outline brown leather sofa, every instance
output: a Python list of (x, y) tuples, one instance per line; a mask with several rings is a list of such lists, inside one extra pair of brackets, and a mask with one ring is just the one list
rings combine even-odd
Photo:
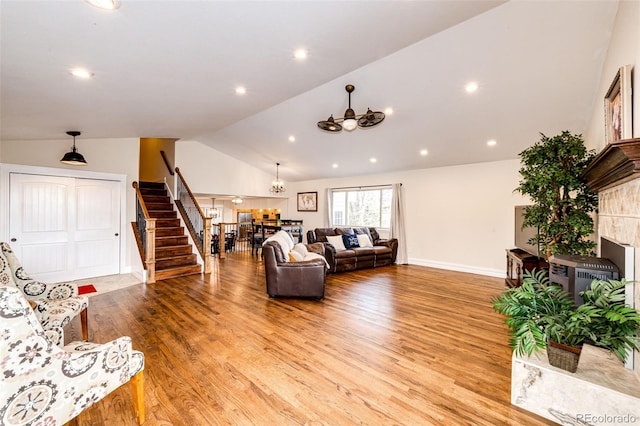
[[(396, 238), (386, 240), (380, 239), (379, 235), (375, 228), (361, 227), (357, 228), (316, 228), (307, 232), (307, 240), (308, 244), (322, 242), (325, 247), (325, 257), (329, 265), (329, 273), (384, 266), (396, 263), (398, 242)], [(367, 234), (374, 247), (356, 247), (343, 250), (337, 250), (333, 245), (328, 242), (327, 237), (332, 236), (344, 235), (347, 234)]]
[[(275, 241), (267, 241), (262, 248), (265, 269), (267, 293), (271, 298), (278, 297), (298, 297), (313, 298), (319, 300), (324, 297), (327, 266), (323, 258), (296, 262), (286, 261), (280, 245)], [(308, 250), (324, 256), (324, 246), (320, 244), (307, 245)]]

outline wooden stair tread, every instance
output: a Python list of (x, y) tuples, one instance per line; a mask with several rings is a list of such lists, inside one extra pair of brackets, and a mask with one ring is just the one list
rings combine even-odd
[(201, 274), (203, 265), (197, 263), (198, 257), (193, 251), (193, 246), (189, 242), (188, 236), (165, 186), (163, 182), (139, 182), (138, 187), (150, 217), (155, 219), (156, 228), (155, 243), (155, 254), (156, 264), (155, 279), (160, 280), (194, 274)]
[(201, 265), (197, 264), (190, 266), (184, 266), (160, 270), (156, 270), (156, 280), (160, 280), (177, 277), (188, 275), (199, 274), (201, 273)]

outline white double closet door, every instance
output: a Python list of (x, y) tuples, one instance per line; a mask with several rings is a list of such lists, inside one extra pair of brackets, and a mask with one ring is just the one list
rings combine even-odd
[(10, 173), (10, 203), (9, 221), (10, 243), (25, 271), (34, 278), (46, 282), (67, 281), (119, 273), (120, 245), (120, 182), (114, 181), (15, 173)]

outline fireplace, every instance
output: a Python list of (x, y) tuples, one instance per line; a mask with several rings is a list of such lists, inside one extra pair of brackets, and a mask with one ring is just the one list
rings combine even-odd
[[(598, 219), (599, 253), (601, 257), (610, 259), (620, 269), (620, 274), (628, 280), (634, 279), (636, 274), (640, 274), (640, 256), (632, 254), (640, 249), (640, 138), (619, 141), (608, 145), (599, 153), (584, 173), (584, 178), (590, 188), (598, 193), (599, 198)], [(627, 286), (626, 296), (628, 305), (640, 308), (640, 292), (636, 284)], [(640, 377), (640, 354), (636, 351), (634, 355), (634, 369), (636, 376)]]

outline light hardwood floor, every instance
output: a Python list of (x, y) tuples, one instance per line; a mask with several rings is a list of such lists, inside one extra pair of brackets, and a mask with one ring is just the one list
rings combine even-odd
[[(178, 278), (146, 285), (142, 284), (90, 298), (90, 341), (105, 342), (122, 335), (131, 336), (135, 348), (146, 353), (145, 381), (146, 425), (540, 425), (553, 423), (510, 405), (510, 350), (503, 318), (491, 310), (490, 299), (502, 290), (504, 280), (415, 266), (392, 266), (328, 276), (325, 300), (268, 299), (261, 259), (236, 253), (217, 263), (212, 275)], [(122, 387), (77, 417), (80, 425), (134, 425), (135, 418), (129, 385)], [(69, 334), (78, 334), (79, 324), (73, 323)]]

